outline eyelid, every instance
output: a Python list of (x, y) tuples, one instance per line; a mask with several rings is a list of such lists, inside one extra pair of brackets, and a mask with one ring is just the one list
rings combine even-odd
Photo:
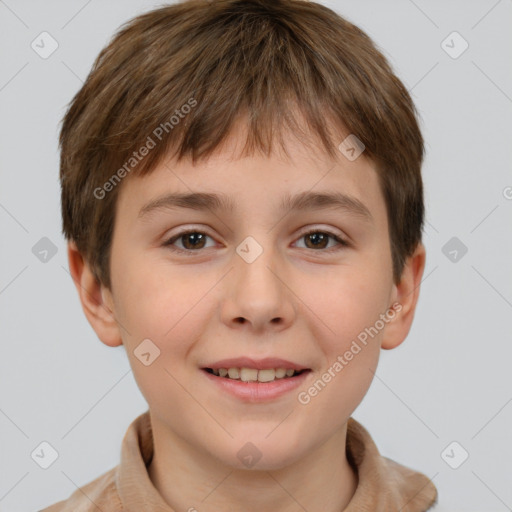
[(308, 227), (312, 225), (309, 225), (303, 229), (299, 230), (299, 237), (312, 233), (317, 232), (328, 234), (334, 237), (338, 237), (344, 239), (348, 242), (348, 237), (342, 232), (333, 228), (321, 225)]

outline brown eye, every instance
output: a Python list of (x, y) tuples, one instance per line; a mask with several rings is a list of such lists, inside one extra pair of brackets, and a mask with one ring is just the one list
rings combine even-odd
[[(309, 248), (326, 248), (329, 240), (330, 236), (323, 233), (317, 232), (313, 232), (315, 233), (308, 234), (303, 237), (307, 241), (306, 244)], [(308, 246), (308, 241), (311, 242), (311, 246)]]
[(205, 238), (204, 234), (196, 232), (191, 232), (193, 233), (189, 233), (179, 236), (183, 242), (184, 247), (187, 249), (191, 249), (204, 248)]
[[(200, 250), (206, 248), (207, 238), (213, 239), (206, 233), (195, 230), (188, 230), (175, 235), (164, 243), (163, 245), (176, 252), (180, 252), (189, 255), (200, 252)], [(327, 231), (313, 230), (300, 236), (298, 240), (304, 240), (306, 249), (316, 250), (320, 252), (329, 252), (339, 250), (350, 246), (347, 242), (337, 234)], [(329, 247), (329, 241), (338, 242), (333, 246)], [(176, 242), (181, 242), (182, 247), (176, 246)]]
[[(190, 252), (205, 248), (206, 239), (211, 237), (205, 233), (194, 230), (190, 230), (185, 232), (179, 233), (168, 240), (163, 245), (173, 250), (180, 252)], [(183, 248), (173, 246), (177, 241), (181, 241), (182, 246)]]
[[(349, 244), (337, 234), (326, 231), (315, 230), (301, 235), (300, 240), (304, 240), (307, 249), (319, 250), (323, 249), (325, 250), (321, 252), (325, 252), (334, 251), (349, 246)], [(327, 248), (330, 240), (331, 239), (338, 243), (338, 248), (337, 246)]]

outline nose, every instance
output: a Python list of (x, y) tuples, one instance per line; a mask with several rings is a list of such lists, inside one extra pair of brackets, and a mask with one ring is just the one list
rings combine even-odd
[(296, 312), (290, 280), (290, 272), (287, 272), (284, 265), (274, 250), (265, 248), (261, 254), (252, 262), (241, 257), (238, 253), (234, 252), (232, 269), (226, 277), (223, 291), (222, 316), (223, 322), (230, 327), (241, 328), (259, 333), (268, 330), (279, 331), (287, 328), (293, 323)]

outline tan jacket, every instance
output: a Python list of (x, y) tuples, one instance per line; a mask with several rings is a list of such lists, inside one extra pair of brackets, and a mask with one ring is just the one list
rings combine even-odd
[[(175, 512), (163, 500), (148, 476), (147, 469), (153, 454), (153, 442), (149, 410), (134, 420), (128, 429), (122, 443), (120, 464), (76, 491), (66, 500), (59, 502), (39, 512), (131, 512)], [(349, 463), (357, 470), (359, 482), (354, 496), (343, 512), (425, 512), (437, 503), (437, 490), (431, 481), (423, 474), (408, 468), (380, 455), (376, 446), (367, 430), (353, 418), (349, 418), (347, 429), (347, 456)]]

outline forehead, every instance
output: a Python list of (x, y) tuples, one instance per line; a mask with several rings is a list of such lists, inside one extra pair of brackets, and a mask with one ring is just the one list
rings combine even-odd
[(377, 173), (374, 163), (363, 154), (353, 161), (348, 159), (341, 151), (332, 159), (313, 138), (306, 139), (288, 131), (283, 134), (283, 145), (276, 143), (270, 156), (256, 150), (252, 154), (244, 153), (246, 138), (246, 125), (240, 124), (234, 126), (224, 143), (209, 156), (193, 164), (190, 159), (164, 159), (148, 174), (142, 177), (133, 175), (122, 186), (119, 209), (128, 210), (138, 219), (150, 217), (155, 212), (171, 209), (185, 208), (198, 210), (223, 211), (232, 215), (243, 214), (247, 208), (271, 209), (274, 214), (297, 210), (335, 209), (349, 213), (368, 223), (380, 224), (378, 220), (386, 217), (385, 203), (379, 186)]

